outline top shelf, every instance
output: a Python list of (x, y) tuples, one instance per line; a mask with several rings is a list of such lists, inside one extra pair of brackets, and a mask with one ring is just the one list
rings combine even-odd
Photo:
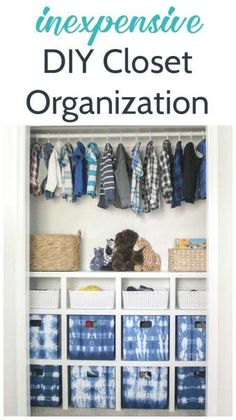
[(30, 277), (35, 278), (44, 278), (42, 277), (49, 278), (61, 277), (72, 278), (92, 278), (90, 277), (99, 278), (113, 278), (117, 277), (126, 278), (168, 278), (172, 277), (179, 278), (206, 278), (207, 274), (206, 272), (170, 272), (166, 271), (156, 272), (117, 272), (113, 271), (109, 272), (105, 271), (80, 271), (76, 272), (30, 272)]

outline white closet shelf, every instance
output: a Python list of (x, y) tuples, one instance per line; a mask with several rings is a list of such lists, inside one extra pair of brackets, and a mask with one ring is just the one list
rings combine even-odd
[(175, 312), (176, 315), (189, 316), (202, 316), (207, 315), (207, 310), (205, 309), (187, 309), (189, 310), (183, 309), (176, 309)]
[(111, 278), (119, 277), (124, 278), (133, 278), (137, 279), (150, 278), (167, 278), (171, 277), (180, 278), (206, 278), (207, 274), (206, 272), (171, 272), (167, 271), (155, 272), (117, 272), (113, 271), (109, 272), (105, 271), (80, 271), (76, 272), (30, 272), (30, 277), (35, 278), (52, 278), (56, 277), (67, 278)]
[[(112, 366), (117, 367), (117, 360), (74, 360), (68, 359), (62, 362), (62, 359), (31, 359), (29, 364), (36, 365), (52, 365), (61, 366), (62, 364), (68, 366)], [(120, 360), (120, 367), (146, 367), (144, 366), (151, 367), (149, 366), (156, 367), (170, 367), (173, 361), (136, 361)], [(174, 365), (177, 367), (207, 367), (207, 361), (174, 361)]]

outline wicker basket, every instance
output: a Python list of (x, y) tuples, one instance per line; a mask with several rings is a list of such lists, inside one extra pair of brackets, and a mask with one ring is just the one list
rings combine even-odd
[(163, 289), (164, 290), (148, 291), (123, 291), (123, 305), (124, 309), (167, 309), (168, 307), (169, 290)]
[(111, 290), (107, 291), (83, 291), (69, 290), (70, 304), (70, 308), (75, 309), (113, 309), (115, 305), (115, 292)]
[(81, 234), (79, 231), (77, 235), (65, 234), (42, 234), (38, 235), (34, 234), (30, 236), (30, 270), (33, 271), (48, 271), (46, 272), (55, 271), (79, 271), (80, 267), (80, 246)]
[(39, 309), (43, 308), (54, 309), (59, 308), (60, 304), (60, 290), (30, 290), (30, 308)]
[(178, 291), (177, 292), (177, 299), (178, 307), (181, 309), (206, 309), (207, 305), (207, 292), (204, 290), (180, 290)]
[(187, 250), (169, 249), (169, 271), (174, 272), (206, 272), (206, 250)]

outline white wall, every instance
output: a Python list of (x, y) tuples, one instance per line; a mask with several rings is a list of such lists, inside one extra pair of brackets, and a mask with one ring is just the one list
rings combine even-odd
[(68, 203), (61, 199), (47, 200), (43, 197), (31, 197), (31, 233), (75, 233), (80, 229), (82, 233), (81, 256), (81, 264), (83, 270), (89, 269), (89, 263), (93, 255), (93, 248), (99, 246), (105, 246), (106, 240), (108, 238), (114, 237), (117, 232), (127, 228), (132, 229), (150, 242), (155, 250), (160, 254), (162, 261), (162, 270), (167, 270), (168, 264), (168, 248), (175, 247), (174, 238), (195, 237), (206, 237), (206, 200), (200, 200), (193, 205), (185, 203), (179, 208), (171, 209), (170, 206), (163, 203), (161, 209), (145, 215), (138, 217), (129, 209), (123, 210), (112, 207), (106, 210), (101, 209), (97, 207), (97, 199), (93, 199), (89, 197), (81, 197), (78, 203)]

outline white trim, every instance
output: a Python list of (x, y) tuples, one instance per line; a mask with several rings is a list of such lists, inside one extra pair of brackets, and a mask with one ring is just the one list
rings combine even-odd
[(218, 305), (219, 273), (219, 268), (218, 263), (219, 259), (218, 246), (219, 242), (218, 231), (218, 202), (219, 198), (218, 193), (218, 177), (219, 155), (219, 151), (217, 127), (208, 127), (208, 139), (207, 146), (208, 150), (207, 173), (208, 207), (207, 222), (208, 232), (207, 236), (208, 246), (208, 276), (207, 283), (209, 311), (208, 316), (207, 345), (208, 359), (207, 390), (207, 406), (206, 411), (208, 416), (217, 416), (218, 412), (218, 339), (218, 313), (219, 309)]

